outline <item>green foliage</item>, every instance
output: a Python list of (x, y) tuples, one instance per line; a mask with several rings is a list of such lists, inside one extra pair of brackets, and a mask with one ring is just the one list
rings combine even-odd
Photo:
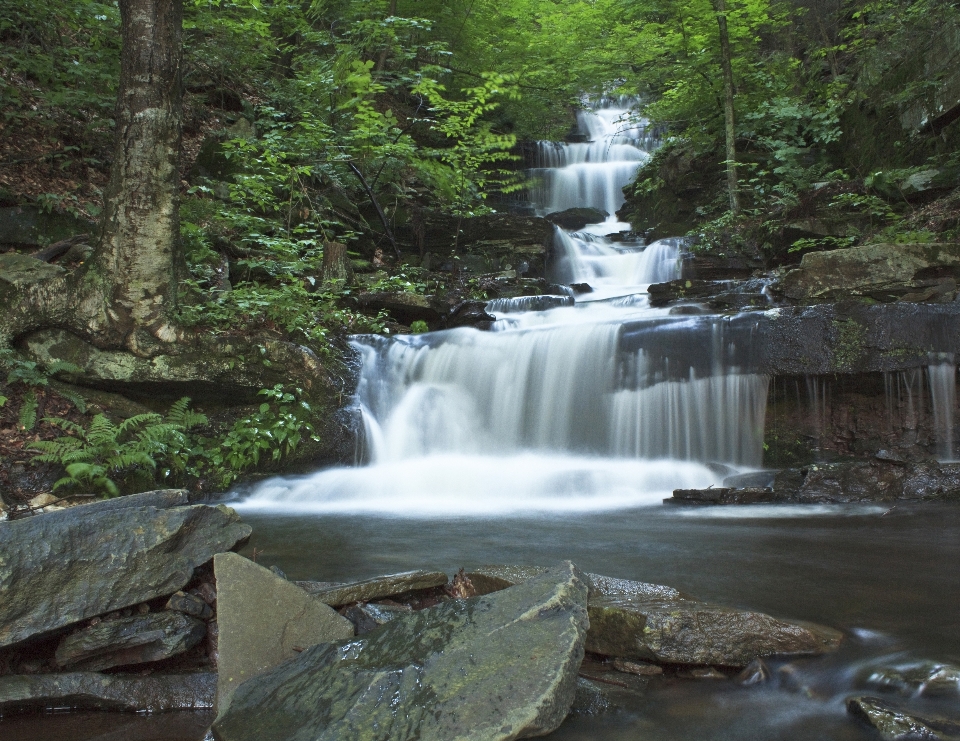
[(174, 404), (166, 417), (153, 413), (135, 415), (116, 425), (102, 414), (96, 415), (87, 428), (71, 421), (57, 418), (48, 418), (43, 421), (65, 430), (67, 434), (51, 441), (34, 441), (26, 447), (42, 452), (33, 461), (58, 463), (64, 467), (67, 475), (55, 483), (54, 490), (64, 487), (85, 489), (109, 497), (144, 490), (185, 470), (189, 451), (187, 432), (192, 428), (207, 421), (206, 417), (189, 410), (189, 398), (184, 398)]
[(302, 390), (287, 391), (279, 384), (270, 389), (263, 389), (259, 393), (267, 399), (255, 412), (237, 421), (222, 438), (204, 441), (202, 450), (203, 464), (213, 472), (220, 485), (226, 486), (236, 480), (243, 471), (257, 465), (263, 455), (268, 454), (275, 461), (297, 449), (305, 437), (319, 442), (311, 421), (312, 413), (310, 405), (301, 398)]
[[(7, 370), (6, 385), (19, 384), (27, 388), (18, 415), (18, 425), (21, 430), (32, 430), (36, 426), (39, 403), (36, 391), (49, 385), (51, 377), (59, 373), (76, 373), (82, 369), (71, 363), (59, 360), (47, 366), (43, 366), (34, 361), (25, 360), (9, 348), (1, 348), (0, 353), (0, 368)], [(77, 403), (70, 394), (62, 394), (82, 411), (86, 408), (84, 403)]]
[(410, 326), (411, 332), (414, 334), (420, 334), (428, 332), (429, 328), (426, 322), (422, 320), (415, 320)]

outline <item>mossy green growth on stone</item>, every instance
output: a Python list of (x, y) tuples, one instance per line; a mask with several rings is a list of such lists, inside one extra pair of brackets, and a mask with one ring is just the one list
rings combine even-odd
[(500, 741), (548, 734), (560, 725), (572, 705), (587, 626), (587, 583), (577, 568), (568, 561), (523, 584), (487, 596), (457, 600), (397, 618), (361, 639), (314, 646), (295, 659), (237, 687), (228, 711), (214, 722), (213, 733), (217, 741), (454, 741)]
[(866, 349), (864, 345), (866, 334), (864, 327), (854, 319), (850, 318), (844, 320), (838, 319), (833, 320), (834, 338), (833, 349), (834, 367), (840, 370), (852, 370), (865, 353)]

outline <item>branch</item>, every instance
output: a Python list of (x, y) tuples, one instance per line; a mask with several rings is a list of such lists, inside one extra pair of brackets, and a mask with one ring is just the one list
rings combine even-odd
[(347, 162), (348, 166), (359, 180), (375, 208), (396, 255), (399, 260), (401, 257), (400, 251), (386, 217), (373, 192), (362, 173), (353, 162)]

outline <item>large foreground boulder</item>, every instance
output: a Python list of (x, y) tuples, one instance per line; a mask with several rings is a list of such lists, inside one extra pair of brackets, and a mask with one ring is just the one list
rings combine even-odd
[(60, 674), (10, 675), (0, 677), (0, 716), (17, 711), (53, 709), (90, 709), (135, 712), (156, 712), (176, 710), (207, 709), (212, 707), (216, 688), (216, 673), (197, 673), (142, 676), (88, 672), (73, 672)]
[(217, 707), (222, 711), (228, 706), (234, 691), (241, 683), (296, 656), (298, 652), (316, 644), (347, 639), (354, 635), (353, 624), (326, 605), (310, 596), (299, 587), (236, 553), (225, 553), (215, 556), (214, 565), (217, 582), (218, 632), (218, 667), (220, 676), (217, 697)]
[(496, 741), (543, 735), (559, 727), (573, 703), (587, 625), (586, 605), (587, 585), (579, 571), (569, 561), (517, 587), (488, 596), (454, 601), (397, 618), (363, 639), (315, 646), (294, 659), (237, 688), (228, 711), (219, 716), (212, 730), (217, 741), (329, 741), (348, 739), (375, 739), (435, 741)]
[(588, 636), (587, 649), (597, 653), (669, 664), (685, 664), (742, 667), (759, 657), (821, 654), (837, 648), (842, 638), (840, 633), (823, 626), (777, 619), (763, 613), (710, 604), (676, 595), (667, 595), (654, 589), (598, 595), (590, 601), (591, 632)]
[(226, 507), (195, 506), (170, 508), (138, 507), (115, 509), (78, 507), (0, 524), (0, 648), (97, 616), (171, 594), (183, 588), (192, 578), (195, 568), (211, 560), (214, 554), (230, 550), (249, 537), (252, 528), (241, 523), (235, 511)]
[[(670, 587), (588, 574), (591, 583), (589, 605), (590, 628), (585, 649), (598, 654), (665, 664), (704, 665), (743, 667), (758, 657), (820, 654), (837, 649), (842, 639), (842, 634), (825, 626), (777, 619), (763, 613), (709, 604)], [(512, 566), (489, 566), (466, 574), (480, 594), (529, 580), (542, 571), (542, 567)]]

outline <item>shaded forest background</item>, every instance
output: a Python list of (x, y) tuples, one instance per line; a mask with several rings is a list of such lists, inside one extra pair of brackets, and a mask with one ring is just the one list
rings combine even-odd
[[(571, 136), (577, 109), (605, 98), (635, 98), (661, 146), (630, 187), (623, 216), (651, 237), (691, 234), (700, 251), (744, 255), (768, 268), (796, 261), (806, 252), (876, 241), (953, 241), (958, 237), (960, 156), (956, 119), (960, 117), (960, 9), (945, 0), (733, 1), (726, 4), (735, 97), (735, 132), (741, 212), (729, 211), (718, 10), (709, 0), (536, 0), (280, 2), (185, 2), (183, 82), (185, 87), (180, 204), (181, 238), (190, 271), (176, 323), (200, 332), (277, 332), (311, 348), (329, 366), (343, 374), (343, 339), (348, 333), (423, 331), (424, 322), (401, 323), (356, 301), (360, 291), (424, 296), (453, 291), (458, 300), (490, 296), (481, 279), (460, 268), (470, 257), (460, 238), (465, 223), (495, 212), (522, 212), (526, 142)], [(66, 231), (96, 233), (111, 164), (121, 39), (118, 7), (93, 0), (5, 0), (0, 6), (0, 206), (73, 221)], [(44, 452), (50, 462), (74, 465), (63, 485), (92, 485), (106, 494), (199, 478), (221, 488), (266, 459), (279, 460), (313, 437), (319, 407), (300, 390), (272, 386), (239, 414), (191, 413), (186, 407), (134, 408), (133, 424), (103, 417), (94, 431), (85, 402), (48, 389), (51, 375), (70, 368), (45, 368), (7, 348), (4, 418), (13, 430), (7, 456)], [(345, 270), (333, 275), (323, 259), (335, 244), (346, 250)], [(80, 242), (61, 261), (80, 265), (91, 249)], [(77, 427), (40, 422), (47, 406)], [(436, 224), (448, 225), (446, 241), (427, 243)], [(453, 266), (439, 272), (429, 259)]]

